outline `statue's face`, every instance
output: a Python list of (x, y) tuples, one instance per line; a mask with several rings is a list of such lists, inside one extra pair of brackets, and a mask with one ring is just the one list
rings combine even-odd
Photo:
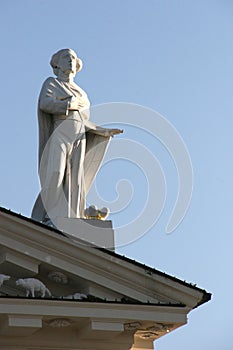
[(72, 73), (76, 74), (76, 61), (77, 57), (75, 53), (74, 52), (70, 50), (67, 50), (62, 53), (61, 54), (58, 62), (58, 66), (61, 70), (63, 72), (67, 74)]

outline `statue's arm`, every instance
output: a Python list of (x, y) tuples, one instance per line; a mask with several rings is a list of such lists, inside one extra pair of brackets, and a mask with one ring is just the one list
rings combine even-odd
[(39, 99), (39, 108), (46, 113), (51, 114), (63, 114), (67, 116), (70, 105), (71, 96), (64, 94), (64, 96), (62, 96), (58, 95), (56, 84), (54, 83), (55, 79), (53, 78), (48, 78), (44, 83), (42, 87)]

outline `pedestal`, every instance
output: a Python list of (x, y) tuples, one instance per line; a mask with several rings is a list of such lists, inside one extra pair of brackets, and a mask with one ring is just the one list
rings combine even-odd
[(60, 217), (56, 219), (56, 227), (60, 230), (65, 232), (75, 237), (83, 240), (96, 246), (109, 249), (111, 250), (115, 250), (114, 233), (112, 226), (112, 221), (106, 221), (90, 219), (65, 218), (64, 218)]

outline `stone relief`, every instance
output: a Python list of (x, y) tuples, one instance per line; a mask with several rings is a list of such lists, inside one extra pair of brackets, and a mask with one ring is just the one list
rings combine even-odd
[(68, 278), (64, 273), (56, 271), (53, 271), (48, 274), (48, 278), (52, 281), (59, 284), (68, 284)]
[[(20, 278), (16, 279), (16, 277), (2, 274), (0, 274), (0, 288), (6, 280), (12, 279), (12, 283), (8, 284), (9, 291), (4, 290), (0, 295), (8, 296), (18, 296), (18, 294), (15, 290), (13, 286), (14, 284), (21, 289), (25, 291), (25, 297), (39, 298), (43, 298), (47, 296), (54, 299), (58, 299), (80, 301), (95, 301), (102, 302), (108, 300), (105, 298), (101, 298), (96, 296), (92, 294), (86, 294), (79, 291), (72, 294), (66, 295), (62, 294), (62, 292), (53, 294), (47, 287), (43, 282), (36, 278)], [(61, 272), (55, 271), (51, 271), (48, 275), (49, 280), (56, 284), (60, 284), (62, 286), (68, 285), (70, 281), (66, 275)], [(130, 302), (130, 299), (123, 297), (122, 298), (114, 299), (115, 302)], [(132, 323), (125, 325), (129, 329), (136, 326)], [(110, 297), (109, 301), (110, 300), (114, 301)]]
[(63, 296), (63, 299), (68, 299), (81, 300), (86, 299), (89, 297), (85, 294), (81, 293), (74, 293), (74, 294), (66, 296)]
[(11, 277), (11, 276), (3, 274), (0, 274), (0, 288), (3, 284), (5, 280), (6, 281), (10, 279)]
[(22, 279), (23, 278), (16, 280), (16, 285), (21, 287), (26, 290), (26, 297), (28, 297), (31, 293), (31, 295), (34, 299), (35, 295), (35, 292), (39, 292), (42, 298), (44, 298), (46, 294), (51, 297), (51, 293), (47, 287), (39, 280), (34, 278), (28, 278)]

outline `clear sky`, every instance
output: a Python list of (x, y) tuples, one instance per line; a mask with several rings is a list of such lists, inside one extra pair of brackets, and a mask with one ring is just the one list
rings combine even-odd
[[(233, 165), (233, 106), (232, 102), (233, 80), (233, 2), (229, 0), (129, 0), (122, 1), (106, 0), (71, 0), (66, 2), (59, 0), (9, 0), (0, 2), (1, 84), (1, 102), (0, 155), (1, 172), (0, 191), (0, 205), (28, 216), (38, 192), (37, 161), (38, 132), (37, 128), (36, 103), (42, 82), (53, 73), (49, 65), (50, 56), (60, 48), (72, 47), (84, 61), (84, 69), (76, 76), (76, 82), (87, 91), (93, 105), (112, 102), (127, 102), (141, 105), (159, 112), (175, 127), (184, 140), (192, 161), (194, 177), (194, 188), (190, 207), (184, 219), (175, 231), (168, 235), (165, 229), (175, 201), (178, 188), (176, 169), (170, 156), (163, 144), (153, 137), (133, 127), (132, 119), (141, 117), (130, 115), (131, 126), (124, 127), (125, 133), (118, 138), (134, 140), (146, 146), (159, 161), (167, 182), (167, 196), (164, 209), (155, 226), (141, 238), (124, 247), (118, 248), (118, 252), (197, 285), (213, 293), (212, 301), (193, 311), (189, 316), (189, 324), (158, 340), (156, 350), (233, 350), (232, 317), (232, 301), (233, 279), (232, 274), (233, 218)], [(132, 203), (112, 217), (115, 226), (142, 212), (146, 176), (127, 161), (117, 159), (102, 169), (97, 177), (98, 191), (112, 201), (116, 195), (115, 186), (120, 179), (127, 178), (134, 188)], [(111, 119), (111, 114), (108, 122), (118, 122)], [(148, 119), (143, 117), (147, 127)], [(153, 202), (156, 208), (156, 195)], [(119, 158), (125, 157), (120, 153)]]

